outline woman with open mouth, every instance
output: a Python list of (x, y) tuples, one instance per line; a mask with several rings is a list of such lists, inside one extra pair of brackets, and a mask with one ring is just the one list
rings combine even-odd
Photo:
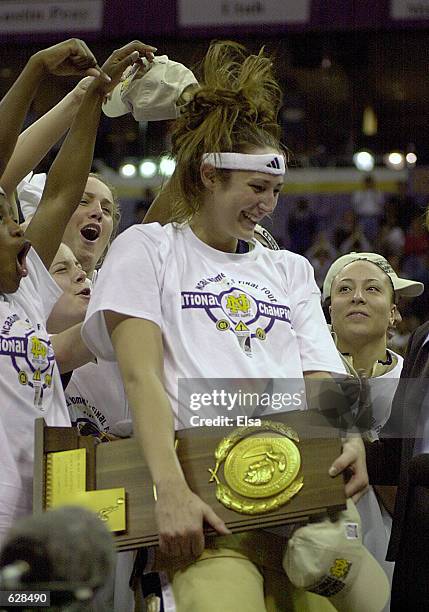
[[(49, 425), (68, 426), (70, 422), (58, 370), (68, 371), (73, 365), (74, 356), (71, 341), (78, 329), (57, 334), (51, 339), (46, 328), (46, 322), (61, 292), (57, 284), (53, 282), (48, 272), (66, 226), (84, 191), (92, 159), (94, 145), (104, 95), (118, 82), (123, 70), (140, 56), (152, 50), (141, 43), (135, 42), (113, 53), (100, 70), (94, 57), (83, 41), (71, 39), (37, 53), (30, 59), (21, 76), (2, 101), (0, 108), (0, 140), (2, 147), (0, 170), (2, 175), (12, 153), (21, 126), (39, 83), (48, 74), (91, 74), (96, 77), (88, 87), (74, 122), (50, 171), (39, 209), (24, 233), (12, 215), (12, 210), (3, 191), (0, 195), (0, 350), (1, 371), (0, 384), (2, 430), (7, 432), (11, 461), (10, 466), (2, 464), (0, 487), (0, 539), (14, 519), (32, 511), (32, 487), (34, 419), (43, 416)], [(14, 466), (18, 471), (19, 480), (10, 477), (15, 473)], [(86, 301), (86, 294), (77, 298)]]
[[(85, 77), (57, 105), (31, 125), (19, 136), (13, 157), (2, 178), (2, 186), (9, 195), (16, 189), (19, 199), (21, 211), (27, 224), (34, 215), (41, 200), (46, 181), (46, 175), (31, 172), (65, 133), (70, 128), (84, 95), (94, 77)], [(118, 228), (120, 217), (120, 209), (114, 189), (100, 175), (90, 172), (80, 202), (66, 226), (62, 240), (74, 253), (90, 280), (95, 280), (95, 268), (99, 266), (106, 251)]]

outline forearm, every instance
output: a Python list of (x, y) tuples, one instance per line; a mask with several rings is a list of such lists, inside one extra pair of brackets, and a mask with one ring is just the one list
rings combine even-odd
[(63, 217), (68, 219), (80, 200), (91, 168), (97, 131), (101, 112), (101, 106), (104, 95), (94, 87), (89, 89), (84, 98), (60, 151), (52, 165), (48, 176), (42, 203), (53, 199), (64, 200), (64, 202), (60, 207), (63, 211)]
[(170, 222), (172, 214), (172, 204), (178, 199), (178, 193), (177, 180), (174, 173), (168, 182), (157, 195), (153, 201), (143, 220), (143, 223), (148, 223), (157, 222), (164, 225)]
[(51, 339), (57, 363), (60, 373), (65, 373), (70, 372), (84, 365), (89, 362), (94, 361), (94, 357), (84, 343), (81, 337), (81, 322), (68, 329), (52, 336)]
[(159, 542), (162, 553), (178, 557), (183, 560), (198, 557), (204, 549), (203, 522), (206, 521), (220, 533), (226, 536), (229, 532), (225, 525), (207, 504), (191, 491), (186, 481), (174, 448), (174, 419), (169, 400), (164, 385), (164, 359), (161, 329), (156, 323), (144, 319), (132, 318), (110, 311), (105, 311), (105, 319), (133, 415), (134, 434), (138, 441), (151, 473), (152, 479), (157, 489), (157, 502), (155, 512), (159, 533)]
[(88, 87), (60, 152), (57, 156), (49, 174), (42, 201), (56, 201), (59, 206), (58, 223), (63, 226), (63, 230), (80, 199), (83, 193), (88, 174), (91, 168), (97, 130), (100, 118), (102, 102), (107, 93), (118, 83), (125, 68), (137, 61), (141, 54), (153, 57), (154, 48), (137, 41), (133, 41), (113, 53), (103, 65), (102, 69), (104, 77), (95, 78)]
[(164, 363), (161, 330), (155, 323), (140, 319), (128, 318), (117, 313), (106, 311), (105, 316), (106, 324), (110, 334), (127, 397), (132, 411), (134, 434), (147, 461), (154, 483), (158, 486), (167, 481), (184, 481), (183, 474), (174, 449), (174, 419), (169, 399), (164, 386)]
[[(46, 184), (40, 204), (26, 232), (26, 236), (33, 244), (46, 267), (50, 265), (55, 255), (68, 222), (81, 199), (91, 167), (97, 130), (100, 116), (103, 94), (95, 88), (90, 88), (85, 96), (64, 142), (49, 172)], [(44, 238), (49, 232), (49, 242)]]
[(39, 164), (44, 157), (65, 133), (70, 126), (76, 114), (78, 107), (72, 91), (55, 106), (31, 125), (19, 135), (13, 154), (2, 177), (2, 186), (7, 193), (11, 194), (22, 179)]
[(157, 487), (164, 488), (184, 480), (183, 473), (174, 448), (174, 420), (169, 400), (164, 388), (163, 382), (152, 372), (144, 372), (140, 371), (136, 376), (124, 375), (124, 385), (132, 412), (134, 435), (137, 439), (142, 452), (146, 460), (152, 476), (153, 481)]
[(0, 178), (2, 176), (16, 145), (17, 140), (27, 113), (36, 93), (41, 80), (45, 74), (42, 64), (34, 56), (30, 59), (15, 83), (4, 97), (0, 103)]

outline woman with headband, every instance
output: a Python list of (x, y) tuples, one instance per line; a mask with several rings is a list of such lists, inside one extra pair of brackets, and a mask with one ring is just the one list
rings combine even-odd
[[(284, 251), (269, 251), (254, 240), (255, 225), (274, 211), (285, 174), (285, 159), (278, 137), (277, 115), (281, 98), (270, 60), (262, 54), (248, 55), (240, 45), (219, 42), (212, 45), (203, 61), (201, 87), (176, 121), (173, 133), (173, 152), (180, 195), (172, 204), (172, 222), (162, 227), (157, 223), (133, 226), (116, 239), (104, 263), (91, 300), (83, 330), (84, 339), (97, 356), (118, 362), (133, 415), (134, 433), (147, 460), (157, 491), (156, 513), (161, 552), (183, 568), (171, 575), (177, 610), (242, 610), (247, 612), (265, 610), (262, 574), (247, 554), (229, 548), (229, 532), (222, 520), (188, 486), (174, 451), (174, 430), (189, 426), (193, 411), (178, 399), (178, 379), (238, 378), (242, 380), (283, 379), (328, 378), (332, 372), (341, 373), (345, 371), (325, 324), (311, 266), (303, 257)], [(342, 456), (334, 463), (332, 475), (351, 465), (353, 474), (345, 489), (349, 496), (357, 494), (367, 485), (361, 441), (355, 439), (345, 442)], [(205, 549), (203, 526), (204, 521), (224, 537), (214, 550)], [(255, 533), (260, 542), (265, 536)], [(216, 593), (207, 589), (209, 582)]]

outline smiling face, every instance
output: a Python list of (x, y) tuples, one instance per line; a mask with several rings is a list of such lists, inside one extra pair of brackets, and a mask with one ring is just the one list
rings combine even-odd
[(330, 312), (333, 328), (337, 335), (340, 346), (352, 347), (356, 344), (385, 339), (388, 327), (394, 323), (396, 308), (393, 303), (393, 289), (389, 277), (376, 265), (369, 261), (357, 260), (345, 266), (337, 275), (332, 283)]
[(24, 237), (23, 231), (13, 218), (12, 214), (12, 210), (3, 193), (0, 191), (0, 292), (5, 293), (12, 293), (16, 292), (23, 277), (27, 276), (26, 257), (31, 245)]
[(112, 194), (109, 188), (97, 178), (90, 176), (87, 181), (86, 187), (80, 203), (69, 221), (63, 236), (63, 242), (68, 245), (89, 276), (93, 273), (95, 267), (106, 249), (113, 230), (113, 215), (115, 206)]
[(62, 295), (56, 303), (48, 319), (47, 328), (50, 333), (57, 333), (80, 322), (84, 319), (91, 292), (90, 286), (90, 282), (77, 259), (67, 245), (62, 243), (50, 267), (49, 271), (51, 275), (63, 291)]
[[(214, 246), (224, 245), (225, 250), (235, 250), (237, 239), (249, 240), (254, 237), (255, 226), (261, 222), (266, 216), (272, 214), (277, 204), (279, 194), (283, 185), (284, 175), (274, 175), (261, 172), (235, 170), (227, 173), (226, 179), (209, 166), (206, 172), (202, 170), (202, 178), (207, 190), (207, 197), (204, 201), (195, 223), (190, 223), (203, 240), (205, 236), (198, 232), (198, 226), (205, 228), (206, 242)], [(251, 150), (252, 154), (279, 153), (270, 148), (260, 148)]]

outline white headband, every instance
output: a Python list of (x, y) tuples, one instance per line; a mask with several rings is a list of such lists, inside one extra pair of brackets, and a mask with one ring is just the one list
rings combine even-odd
[(205, 153), (202, 157), (202, 164), (206, 163), (220, 169), (240, 170), (255, 171), (275, 175), (280, 175), (285, 174), (285, 164), (283, 156), (278, 154), (263, 154), (261, 155), (230, 152), (221, 152), (219, 153)]

